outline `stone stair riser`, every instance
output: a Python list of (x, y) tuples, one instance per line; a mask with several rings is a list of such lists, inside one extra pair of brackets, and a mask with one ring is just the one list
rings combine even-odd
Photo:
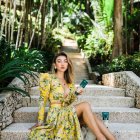
[[(111, 98), (97, 97), (97, 96), (90, 98), (92, 97), (83, 96), (81, 97), (79, 97), (77, 103), (84, 102), (89, 102), (92, 106), (99, 107), (111, 107), (109, 106), (114, 107), (134, 107), (134, 99), (132, 98)], [(38, 98), (40, 97), (36, 96), (32, 96), (31, 103), (29, 99), (30, 98), (23, 98), (23, 106), (36, 107), (38, 107)]]
[[(115, 112), (109, 112), (109, 122), (113, 123), (117, 122), (122, 123), (140, 123), (140, 112), (117, 112), (113, 111)], [(17, 110), (14, 114), (14, 122), (19, 123), (33, 123), (37, 122), (38, 110), (37, 108), (36, 111), (28, 112), (24, 112), (19, 110), (19, 111)], [(94, 110), (96, 111), (93, 110), (100, 119), (102, 119), (102, 112), (98, 111)]]
[[(83, 96), (89, 95), (87, 96), (91, 95), (89, 96), (125, 96), (125, 90), (118, 90), (120, 89), (116, 90), (111, 89), (107, 88), (109, 89), (103, 89), (95, 87), (89, 87), (87, 86), (84, 90)], [(39, 87), (33, 87), (35, 88), (31, 88), (30, 95), (40, 95)], [(76, 87), (78, 87), (77, 85)]]
[[(30, 128), (35, 124), (33, 123), (24, 124), (20, 123), (18, 127), (16, 125), (15, 127), (17, 128), (14, 128), (14, 126), (15, 125), (9, 126), (15, 130), (11, 131), (10, 128), (4, 131), (2, 131), (1, 136), (1, 140), (26, 140), (28, 139), (28, 135), (30, 131), (29, 128)], [(110, 131), (115, 135), (116, 139), (117, 140), (139, 140), (140, 138), (140, 131), (122, 130), (121, 129), (119, 130), (114, 129)], [(95, 140), (95, 136), (92, 134), (91, 130), (87, 129), (89, 128), (84, 127), (83, 129), (82, 127), (82, 131), (84, 138), (85, 136), (84, 140)], [(110, 130), (110, 126), (109, 124), (109, 128)]]

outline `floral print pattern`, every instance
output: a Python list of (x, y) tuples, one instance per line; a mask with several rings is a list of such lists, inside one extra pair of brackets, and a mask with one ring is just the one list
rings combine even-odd
[[(38, 123), (43, 124), (40, 126), (35, 128), (30, 132), (28, 140), (83, 140), (79, 121), (76, 113), (75, 108), (72, 104), (77, 98), (75, 94), (74, 95), (75, 88), (74, 84), (68, 84), (70, 90), (69, 94), (65, 97), (64, 96), (64, 91), (62, 85), (61, 85), (59, 80), (54, 74), (42, 73), (40, 76), (40, 91), (39, 106), (38, 119)], [(45, 110), (46, 104), (49, 100), (50, 103), (54, 101), (58, 101), (62, 103), (62, 106), (50, 106), (47, 115), (46, 119), (45, 116)]]

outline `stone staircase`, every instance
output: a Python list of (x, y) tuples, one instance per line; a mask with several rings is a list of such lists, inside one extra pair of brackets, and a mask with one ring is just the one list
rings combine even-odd
[[(101, 115), (103, 111), (104, 112), (110, 112), (108, 128), (113, 132), (117, 139), (118, 140), (140, 140), (140, 109), (138, 109), (134, 108), (135, 104), (135, 102), (133, 98), (129, 97), (125, 97), (125, 91), (124, 89), (108, 87), (107, 86), (97, 85), (93, 84), (92, 80), (89, 80), (87, 68), (85, 62), (81, 56), (80, 53), (74, 52), (73, 54), (72, 52), (68, 54), (71, 58), (73, 62), (75, 68), (76, 86), (78, 86), (78, 82), (79, 84), (82, 79), (87, 79), (89, 83), (85, 89), (84, 94), (78, 97), (78, 102), (84, 101), (88, 101), (91, 105), (94, 112), (96, 112), (97, 116), (102, 119)], [(13, 115), (14, 117), (14, 123), (10, 125), (1, 132), (1, 140), (27, 140), (28, 135), (29, 131), (29, 128), (34, 125), (37, 120), (38, 104), (39, 92), (38, 87), (32, 87), (30, 93), (32, 98), (31, 103), (28, 98), (23, 98), (23, 105), (25, 106), (15, 111)], [(87, 129), (82, 129), (85, 140), (94, 140), (94, 137), (90, 130), (86, 128)], [(48, 106), (46, 106), (46, 111), (47, 113)]]

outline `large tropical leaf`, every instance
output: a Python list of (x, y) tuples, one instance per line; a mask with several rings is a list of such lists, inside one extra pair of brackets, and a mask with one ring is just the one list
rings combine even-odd
[(27, 75), (29, 75), (33, 77), (35, 80), (36, 78), (36, 74), (31, 71), (30, 70), (30, 65), (31, 65), (30, 61), (26, 62), (22, 60), (18, 59), (15, 59), (5, 65), (0, 71), (0, 91), (5, 90), (15, 91), (16, 92), (22, 95), (23, 96), (30, 96), (28, 92), (23, 90), (19, 88), (14, 85), (10, 86), (7, 87), (6, 83), (9, 78), (11, 79), (12, 77), (12, 79), (16, 77), (22, 81), (25, 85), (29, 85), (30, 83)]

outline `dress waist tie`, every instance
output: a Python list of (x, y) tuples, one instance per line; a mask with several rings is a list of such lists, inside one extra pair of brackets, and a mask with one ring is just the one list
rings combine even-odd
[(64, 106), (63, 103), (59, 102), (61, 101), (54, 100), (50, 103), (50, 107), (56, 107), (60, 108)]

